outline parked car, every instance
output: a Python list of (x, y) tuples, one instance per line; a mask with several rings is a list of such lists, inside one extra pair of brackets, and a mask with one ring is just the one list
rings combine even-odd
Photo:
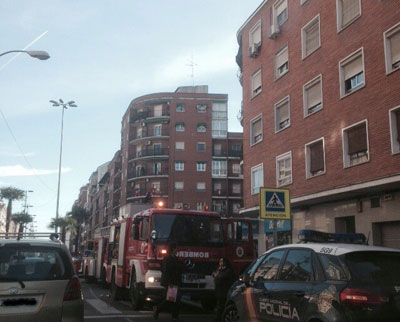
[(71, 257), (66, 246), (57, 240), (29, 239), (0, 239), (0, 322), (13, 321), (23, 322), (52, 321), (58, 321), (83, 322), (83, 298), (80, 281), (75, 273)]
[(391, 322), (400, 321), (400, 250), (359, 244), (365, 241), (359, 234), (347, 235), (326, 234), (310, 231), (302, 231), (300, 237), (302, 243), (276, 247), (268, 251), (258, 258), (232, 287), (230, 291), (223, 316), (223, 321), (290, 321), (313, 322), (363, 322), (370, 321)]

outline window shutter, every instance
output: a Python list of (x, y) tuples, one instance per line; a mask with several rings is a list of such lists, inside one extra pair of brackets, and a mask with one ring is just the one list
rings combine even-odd
[(391, 58), (391, 63), (393, 64), (400, 61), (400, 32), (397, 32), (397, 33), (393, 35), (389, 38), (390, 40)]
[(400, 144), (400, 110), (397, 110), (395, 113), (396, 118), (397, 130), (397, 140)]
[(344, 74), (344, 79), (347, 80), (358, 74), (363, 71), (362, 62), (362, 56), (359, 56), (345, 65), (343, 66)]
[(347, 129), (348, 147), (348, 154), (353, 154), (355, 153), (367, 151), (367, 139), (366, 126), (367, 125), (364, 124), (357, 126), (348, 130)]
[(288, 119), (289, 119), (289, 106), (288, 102), (285, 102), (285, 103), (278, 107), (278, 122), (280, 123)]
[(354, 18), (360, 13), (360, 1), (358, 0), (342, 0), (342, 26), (346, 25)]
[(306, 96), (307, 108), (309, 108), (318, 105), (320, 102), (321, 104), (321, 81), (319, 81), (306, 89)]
[(254, 90), (262, 86), (261, 73), (262, 72), (259, 72), (253, 76), (253, 90)]
[(261, 26), (258, 26), (252, 33), (252, 38), (253, 44), (260, 43), (261, 43)]
[(260, 119), (256, 121), (253, 124), (253, 137), (255, 137), (261, 134), (262, 134), (262, 122), (261, 124), (262, 119)]
[(306, 54), (307, 55), (314, 50), (319, 46), (319, 22), (318, 20), (306, 29)]
[(284, 64), (288, 61), (288, 51), (287, 47), (279, 53), (277, 54), (276, 61), (276, 67), (278, 68)]
[(324, 170), (324, 162), (323, 147), (323, 143), (322, 141), (318, 141), (309, 147), (310, 151), (310, 172), (313, 173)]

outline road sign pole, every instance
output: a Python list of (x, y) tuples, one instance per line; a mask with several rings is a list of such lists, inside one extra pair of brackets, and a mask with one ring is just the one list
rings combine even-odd
[(278, 232), (277, 223), (277, 219), (274, 219), (273, 222), (273, 237), (274, 247), (278, 246)]
[(266, 244), (266, 237), (264, 225), (264, 220), (260, 219), (259, 221), (259, 225), (258, 242), (258, 256), (259, 256), (264, 253), (267, 249)]

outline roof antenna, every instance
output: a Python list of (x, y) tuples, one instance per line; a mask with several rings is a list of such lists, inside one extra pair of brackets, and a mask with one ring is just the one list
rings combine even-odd
[(194, 62), (194, 56), (192, 51), (191, 58), (188, 64), (185, 65), (191, 67), (191, 74), (188, 76), (192, 78), (192, 83), (193, 87), (195, 85), (194, 82), (194, 67), (198, 65)]

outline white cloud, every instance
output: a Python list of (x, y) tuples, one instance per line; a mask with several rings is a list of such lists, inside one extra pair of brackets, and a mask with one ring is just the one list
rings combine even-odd
[(10, 157), (21, 157), (25, 156), (26, 157), (30, 157), (35, 156), (35, 153), (33, 152), (28, 152), (23, 154), (21, 153), (15, 152), (5, 148), (0, 148), (0, 154), (1, 156)]
[[(32, 169), (26, 168), (20, 165), (15, 165), (11, 166), (0, 166), (0, 177), (9, 177), (24, 176), (45, 175), (55, 174), (59, 172), (58, 171), (57, 169), (53, 170), (41, 169)], [(71, 171), (71, 169), (69, 168), (62, 168), (61, 171), (63, 173)]]

